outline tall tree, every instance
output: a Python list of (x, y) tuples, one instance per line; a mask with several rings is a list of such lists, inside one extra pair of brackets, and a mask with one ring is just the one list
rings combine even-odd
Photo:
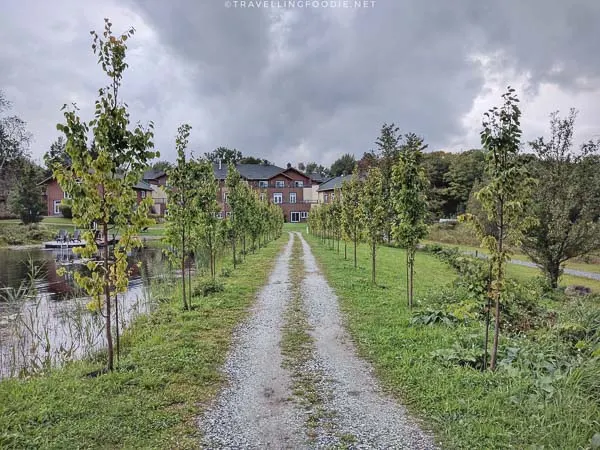
[[(528, 200), (531, 194), (533, 181), (519, 156), (521, 133), (520, 120), (521, 112), (517, 104), (519, 100), (515, 94), (515, 90), (509, 87), (503, 95), (504, 104), (501, 108), (495, 107), (484, 114), (481, 140), (486, 156), (486, 172), (488, 184), (475, 194), (487, 216), (487, 221), (483, 223), (473, 216), (469, 215), (465, 217), (472, 220), (485, 248), (489, 251), (491, 268), (491, 298), (495, 305), (494, 337), (490, 362), (490, 369), (495, 371), (500, 332), (500, 306), (504, 291), (505, 265), (510, 256), (508, 244), (519, 245), (526, 229), (532, 225), (533, 220), (528, 214)], [(490, 222), (496, 231), (491, 234), (486, 233)]]
[(38, 183), (40, 180), (39, 173), (34, 164), (28, 161), (22, 161), (16, 189), (12, 191), (9, 200), (11, 210), (15, 215), (19, 216), (24, 224), (36, 223), (40, 221), (45, 210), (45, 204), (42, 199), (42, 193)]
[(380, 135), (375, 142), (378, 152), (378, 159), (379, 165), (382, 175), (382, 196), (386, 215), (383, 230), (384, 236), (389, 239), (391, 237), (392, 225), (392, 219), (394, 215), (393, 204), (391, 197), (391, 184), (393, 167), (397, 161), (400, 152), (402, 140), (399, 129), (394, 123), (390, 124), (384, 123), (381, 128)]
[(192, 172), (193, 162), (187, 160), (186, 151), (189, 140), (191, 125), (183, 124), (178, 129), (176, 140), (176, 145), (178, 157), (175, 165), (167, 171), (169, 182), (167, 192), (167, 207), (169, 212), (166, 227), (165, 239), (169, 246), (170, 250), (168, 254), (171, 259), (178, 260), (181, 268), (182, 296), (183, 309), (187, 310), (191, 308), (191, 293), (186, 287), (186, 261), (191, 249), (190, 243), (195, 212), (194, 197), (194, 184), (195, 178)]
[(485, 156), (482, 150), (469, 150), (458, 154), (451, 158), (449, 166), (447, 171), (444, 175), (444, 181), (448, 184), (444, 194), (446, 205), (445, 209), (451, 215), (464, 213), (473, 187), (476, 183), (482, 180), (485, 167)]
[(70, 159), (65, 149), (66, 143), (63, 137), (59, 136), (51, 145), (49, 151), (45, 153), (43, 157), (44, 163), (49, 170), (52, 170), (53, 166), (57, 164), (65, 166), (69, 166), (71, 163)]
[(222, 221), (217, 216), (220, 210), (217, 199), (218, 185), (211, 162), (204, 160), (199, 163), (198, 170), (195, 176), (197, 181), (197, 209), (200, 213), (198, 232), (200, 240), (209, 256), (210, 271), (212, 278), (216, 278), (216, 261), (217, 251), (221, 243), (222, 231)]
[(400, 244), (406, 248), (407, 256), (407, 299), (409, 307), (413, 306), (414, 265), (415, 255), (418, 243), (427, 235), (427, 226), (425, 221), (428, 213), (426, 195), (428, 181), (421, 163), (422, 158), (423, 140), (413, 134), (408, 134), (406, 143), (393, 170), (391, 195), (395, 214), (393, 226), (393, 234)]
[(241, 164), (256, 164), (267, 165), (271, 165), (270, 161), (264, 158), (257, 157), (251, 156), (243, 156), (239, 159), (238, 163)]
[(573, 149), (573, 139), (576, 111), (572, 109), (566, 118), (560, 118), (557, 111), (551, 115), (549, 141), (541, 137), (530, 143), (539, 160), (530, 165), (539, 184), (533, 193), (532, 213), (537, 219), (537, 224), (528, 231), (522, 243), (522, 249), (536, 263), (542, 267), (552, 287), (556, 288), (565, 262), (572, 258), (584, 255), (600, 248), (600, 180), (597, 157), (600, 147), (600, 141), (585, 143), (578, 152)]
[(346, 153), (336, 160), (332, 165), (329, 172), (333, 176), (348, 175), (352, 173), (356, 164), (355, 158), (352, 154)]
[(11, 109), (12, 105), (6, 98), (3, 92), (0, 91), (0, 126), (0, 174), (7, 163), (16, 160), (21, 157), (27, 155), (28, 147), (32, 135), (27, 131), (25, 122), (19, 117), (15, 115), (7, 116), (2, 114)]
[(242, 152), (236, 149), (232, 149), (222, 146), (217, 148), (211, 152), (205, 153), (205, 158), (209, 160), (210, 162), (215, 163), (220, 160), (223, 165), (226, 165), (230, 163), (237, 164), (243, 158)]
[(243, 182), (240, 174), (233, 163), (228, 164), (228, 171), (225, 184), (227, 191), (227, 202), (231, 210), (230, 222), (231, 226), (230, 235), (232, 249), (233, 262), (234, 270), (237, 266), (236, 244), (240, 236), (243, 232), (244, 221), (245, 193), (243, 186), (247, 186)]
[[(93, 41), (92, 48), (103, 70), (109, 78), (109, 85), (99, 90), (99, 98), (95, 101), (94, 118), (88, 122), (82, 121), (77, 114), (77, 108), (64, 110), (65, 124), (57, 124), (57, 129), (66, 135), (66, 151), (72, 163), (70, 167), (54, 166), (54, 173), (63, 190), (71, 196), (73, 220), (79, 227), (88, 228), (92, 222), (98, 224), (103, 248), (103, 257), (99, 260), (94, 260), (98, 247), (93, 231), (89, 228), (84, 234), (85, 247), (74, 250), (90, 260), (87, 265), (91, 275), (75, 272), (75, 281), (101, 306), (104, 300), (107, 349), (107, 369), (112, 371), (114, 364), (111, 298), (113, 294), (118, 315), (117, 295), (126, 292), (128, 285), (128, 266), (127, 255), (134, 248), (142, 245), (139, 235), (140, 230), (154, 222), (147, 217), (153, 200), (149, 197), (138, 204), (136, 193), (133, 188), (139, 181), (150, 160), (158, 156), (158, 152), (152, 151), (153, 125), (146, 129), (140, 125), (130, 130), (130, 115), (120, 96), (120, 88), (127, 65), (126, 60), (127, 40), (135, 34), (133, 28), (118, 36), (113, 34), (109, 19), (105, 19), (104, 32), (100, 35), (92, 31)], [(109, 229), (110, 225), (119, 237), (111, 256), (109, 246)], [(93, 136), (94, 152), (89, 152), (87, 142), (89, 136)], [(118, 331), (118, 317), (115, 321)]]
[(387, 215), (387, 211), (383, 199), (383, 178), (380, 168), (373, 168), (369, 170), (362, 187), (362, 194), (360, 200), (361, 210), (366, 239), (370, 246), (371, 252), (372, 278), (372, 283), (376, 284), (376, 255), (377, 245), (383, 240), (384, 228)]
[(163, 160), (160, 160), (155, 162), (150, 165), (150, 168), (156, 171), (161, 171), (166, 172), (171, 169), (173, 168), (173, 164), (171, 162)]
[(354, 267), (357, 268), (357, 247), (358, 243), (361, 239), (362, 233), (362, 217), (360, 208), (361, 202), (361, 194), (362, 184), (359, 178), (358, 173), (356, 170), (349, 180), (344, 180), (341, 190), (342, 203), (341, 208), (341, 223), (343, 239), (353, 242)]

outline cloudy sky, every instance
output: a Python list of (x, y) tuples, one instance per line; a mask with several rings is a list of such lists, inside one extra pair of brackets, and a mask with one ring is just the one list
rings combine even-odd
[(479, 146), (478, 136), (482, 113), (498, 101), (508, 83), (517, 89), (522, 101), (524, 137), (531, 138), (546, 133), (549, 112), (578, 108), (577, 139), (600, 137), (600, 26), (600, 0), (534, 0), (478, 1), (369, 0), (360, 7), (352, 0), (286, 4), (285, 0), (264, 5), (222, 0), (3, 0), (0, 18), (0, 87), (33, 133), (32, 155), (39, 159), (58, 135), (55, 126), (62, 119), (60, 108), (65, 103), (76, 102), (87, 119), (99, 87), (106, 83), (91, 51), (89, 30), (103, 28), (103, 17), (110, 17), (117, 33), (132, 25), (138, 30), (129, 47), (130, 69), (126, 72), (123, 93), (135, 121), (156, 123), (156, 145), (164, 159), (174, 160), (174, 138), (178, 125), (186, 121), (193, 126), (191, 147), (197, 155), (223, 144), (280, 163), (315, 160), (328, 165), (345, 151), (359, 155), (372, 148), (382, 122), (395, 122), (403, 132), (415, 132), (423, 136), (431, 149), (460, 150)]

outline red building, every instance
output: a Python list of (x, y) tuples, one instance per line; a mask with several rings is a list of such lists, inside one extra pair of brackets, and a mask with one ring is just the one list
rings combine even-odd
[[(54, 177), (50, 177), (40, 183), (40, 184), (45, 185), (45, 191), (43, 195), (43, 199), (47, 206), (47, 216), (62, 216), (60, 209), (60, 205), (63, 199), (69, 199), (68, 195), (62, 189)], [(153, 190), (149, 183), (144, 181), (140, 181), (133, 187), (137, 194), (137, 200), (139, 204), (146, 196), (150, 196)]]
[[(306, 222), (312, 204), (316, 204), (318, 199), (314, 198), (313, 182), (310, 177), (292, 167), (285, 169), (274, 165), (252, 164), (237, 164), (236, 167), (243, 179), (254, 189), (259, 192), (260, 199), (278, 205), (282, 208), (285, 222)], [(221, 207), (220, 217), (226, 217), (231, 213), (226, 202), (227, 190), (225, 186), (225, 180), (227, 176), (227, 165), (216, 163), (214, 167), (215, 178), (219, 181), (218, 201)]]

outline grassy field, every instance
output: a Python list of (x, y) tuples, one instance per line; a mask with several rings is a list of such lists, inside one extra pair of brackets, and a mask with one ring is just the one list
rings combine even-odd
[(286, 235), (248, 258), (228, 277), (222, 279), (226, 290), (206, 297), (194, 297), (194, 311), (183, 313), (178, 296), (178, 285), (169, 284), (153, 287), (153, 295), (162, 302), (156, 312), (138, 320), (124, 338), (124, 353), (121, 357), (121, 370), (95, 378), (87, 378), (86, 374), (101, 367), (101, 363), (92, 361), (76, 362), (43, 376), (25, 380), (12, 379), (0, 381), (0, 448), (62, 449), (69, 448), (199, 448), (199, 439), (196, 418), (205, 404), (215, 395), (223, 381), (218, 370), (224, 361), (231, 339), (233, 329), (245, 316), (257, 293), (266, 281), (275, 259), (286, 239)]
[[(485, 250), (480, 247), (479, 242), (473, 231), (464, 224), (459, 224), (454, 227), (442, 226), (435, 224), (430, 226), (428, 239), (423, 243), (437, 244), (457, 247), (463, 251), (476, 251), (486, 254)], [(594, 273), (600, 273), (600, 256), (593, 254), (585, 258), (575, 258), (567, 262), (564, 267)], [(529, 257), (521, 252), (519, 249), (513, 249), (512, 259), (527, 261), (531, 261)], [(574, 284), (569, 282), (568, 284)]]
[[(63, 229), (72, 234), (76, 228), (71, 219), (67, 219), (60, 217), (46, 217), (37, 225), (24, 226), (18, 219), (0, 220), (0, 247), (6, 246), (38, 244), (54, 238), (59, 230)], [(141, 233), (141, 237), (159, 237), (164, 236), (165, 230), (165, 223), (157, 223)]]
[[(384, 385), (407, 405), (410, 411), (422, 420), (425, 428), (431, 428), (444, 448), (501, 448), (572, 449), (588, 447), (593, 435), (600, 430), (600, 400), (589, 393), (597, 392), (597, 364), (588, 371), (550, 380), (542, 375), (545, 367), (526, 370), (510, 367), (494, 373), (479, 371), (465, 365), (443, 363), (433, 358), (433, 352), (458, 345), (463, 340), (481, 344), (483, 332), (481, 322), (475, 321), (453, 326), (411, 324), (411, 313), (406, 306), (404, 270), (405, 255), (403, 250), (381, 246), (378, 255), (378, 286), (370, 285), (369, 251), (365, 245), (358, 247), (359, 268), (354, 270), (352, 261), (325, 246), (318, 238), (305, 234), (325, 274), (340, 298), (349, 329), (362, 355), (371, 361)], [(416, 258), (415, 291), (418, 311), (430, 306), (428, 300), (440, 293), (457, 275), (450, 267), (430, 254), (418, 253)], [(561, 346), (548, 334), (540, 333), (535, 340), (528, 340), (533, 355), (540, 358), (540, 364), (550, 366), (559, 359), (552, 351)], [(573, 306), (569, 303), (551, 302), (559, 321), (570, 319)], [(502, 338), (502, 348), (525, 345), (525, 340)], [(520, 271), (520, 277), (528, 278), (526, 271)], [(577, 311), (587, 311), (584, 303)], [(303, 232), (306, 228), (289, 226)]]

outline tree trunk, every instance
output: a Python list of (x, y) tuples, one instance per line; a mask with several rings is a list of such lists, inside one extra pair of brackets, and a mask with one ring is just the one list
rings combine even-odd
[(338, 234), (337, 239), (337, 252), (339, 256), (340, 250), (340, 238)]
[(407, 304), (410, 308), (410, 301), (409, 282), (409, 258), (408, 247), (406, 250), (406, 290), (407, 300)]
[(554, 261), (550, 261), (546, 268), (548, 280), (552, 288), (555, 289), (558, 287), (558, 280), (560, 276), (560, 264)]
[(191, 311), (192, 305), (192, 293), (191, 280), (191, 276), (192, 262), (194, 258), (192, 253), (191, 252), (189, 256), (188, 271), (188, 278), (187, 276), (188, 282), (188, 307)]
[(232, 243), (233, 261), (233, 266), (235, 270), (237, 268), (236, 255), (236, 239), (234, 235)]
[(115, 309), (116, 341), (116, 349), (117, 365), (119, 365), (120, 361), (120, 342), (119, 321), (118, 296), (118, 294), (115, 294)]
[(245, 232), (242, 238), (243, 252), (243, 259), (245, 262), (246, 254), (246, 235)]
[(497, 264), (496, 283), (493, 288), (495, 300), (495, 312), (494, 335), (492, 351), (490, 363), (490, 370), (494, 371), (496, 368), (497, 354), (499, 342), (500, 326), (500, 299), (501, 295), (499, 283), (503, 280), (503, 261), (501, 257), (503, 250), (503, 238), (504, 234), (503, 211), (503, 201), (500, 199), (499, 206), (499, 216), (498, 239), (497, 249), (498, 257)]
[(344, 260), (347, 260), (347, 244), (345, 240), (344, 243)]
[(355, 237), (354, 242), (354, 267), (356, 270), (357, 266), (357, 240)]
[(375, 285), (376, 283), (376, 243), (374, 240), (372, 243), (372, 284)]
[(104, 257), (105, 281), (104, 289), (106, 306), (106, 330), (105, 328), (107, 343), (107, 370), (112, 371), (114, 367), (113, 340), (112, 338), (111, 319), (111, 306), (110, 283), (109, 260), (109, 240), (108, 225), (105, 221), (103, 225)]
[(411, 310), (413, 306), (413, 288), (414, 282), (413, 284), (414, 276), (414, 249), (411, 249), (410, 264), (410, 273), (409, 294), (409, 304)]

